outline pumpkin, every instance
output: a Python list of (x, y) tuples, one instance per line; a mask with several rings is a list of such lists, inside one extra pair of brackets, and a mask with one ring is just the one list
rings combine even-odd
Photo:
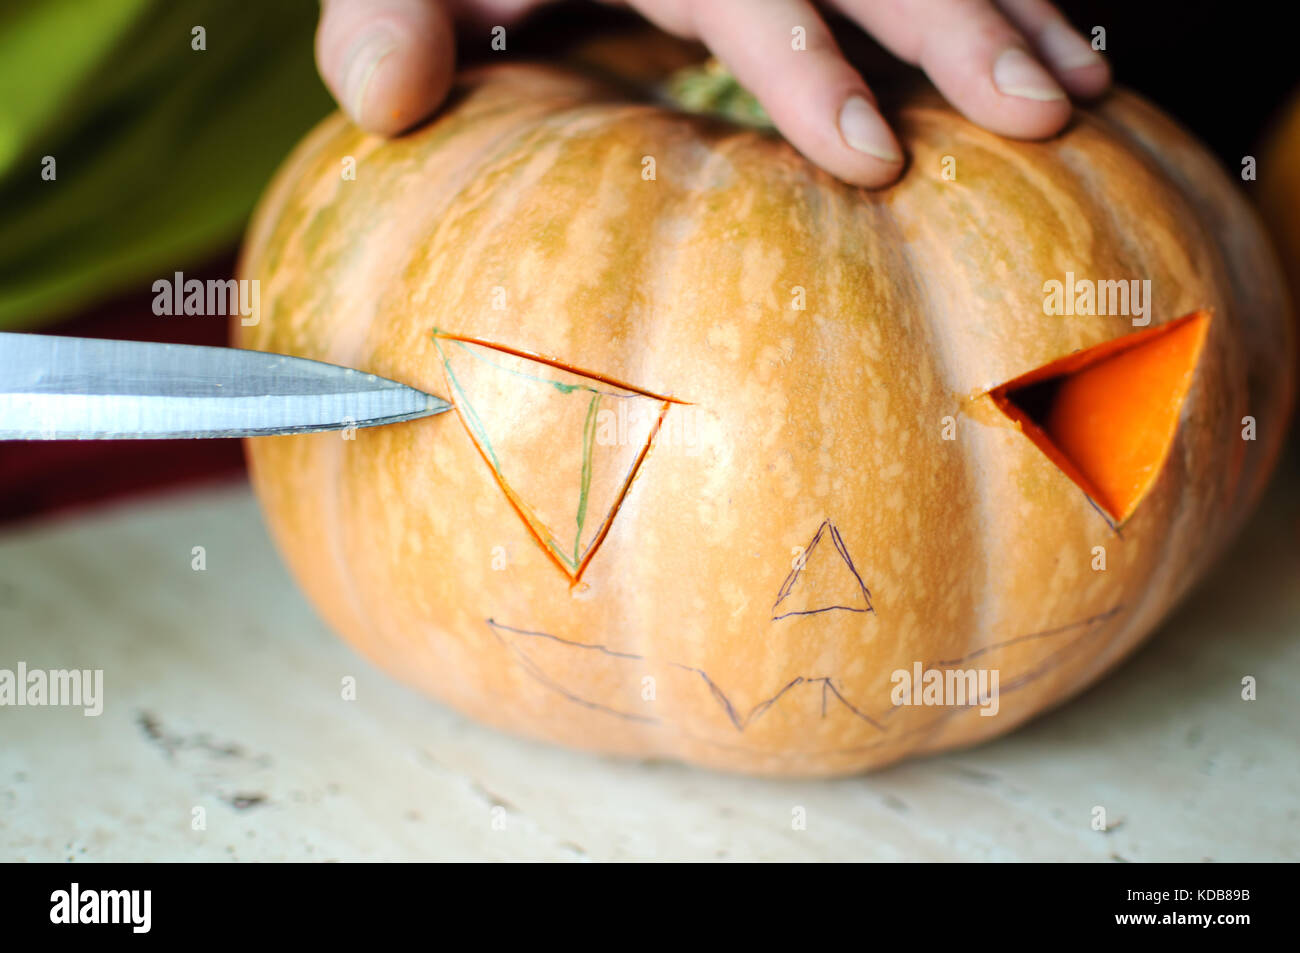
[(1300, 320), (1300, 90), (1281, 112), (1263, 147), (1259, 170), (1260, 208), (1281, 255), (1284, 268), (1290, 283), (1294, 312)]
[(1206, 151), (1158, 111), (1131, 94), (1117, 93), (1049, 142), (1008, 142), (968, 122), (925, 88), (900, 94), (887, 110), (911, 158), (899, 184), (874, 193), (837, 183), (767, 130), (680, 108), (561, 66), (511, 64), (465, 72), (436, 120), (395, 141), (367, 136), (336, 115), (320, 125), (289, 158), (260, 204), (243, 251), (240, 276), (261, 281), (259, 322), (235, 329), (239, 345), (354, 366), (447, 398), (455, 409), (436, 417), (368, 430), (250, 440), (251, 475), (272, 533), (301, 586), (326, 620), (373, 661), (464, 713), (502, 729), (591, 750), (770, 775), (840, 775), (995, 737), (1082, 690), (1147, 637), (1225, 547), (1257, 497), (1277, 453), (1293, 392), (1282, 282), (1254, 216)]

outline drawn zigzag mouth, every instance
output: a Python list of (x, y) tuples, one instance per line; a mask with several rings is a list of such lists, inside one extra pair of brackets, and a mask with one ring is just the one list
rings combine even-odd
[[(691, 696), (703, 690), (735, 731), (742, 734), (776, 709), (802, 702), (807, 710), (809, 690), (817, 693), (812, 699), (821, 720), (840, 714), (860, 721), (881, 734), (888, 733), (888, 722), (901, 706), (889, 704), (875, 717), (863, 705), (850, 699), (831, 675), (799, 675), (788, 680), (772, 694), (745, 710), (739, 708), (729, 693), (701, 668), (617, 650), (602, 644), (576, 641), (541, 631), (514, 627), (490, 618), (485, 621), (495, 636), (534, 680), (578, 705), (618, 719), (647, 725), (671, 727), (671, 719), (658, 713), (658, 702), (641, 700), (642, 681), (652, 670), (662, 676), (682, 676), (673, 680), (672, 692), (685, 692), (695, 708)], [(1056, 648), (1030, 668), (1001, 683), (999, 696), (1024, 687), (1059, 667), (1065, 659), (1123, 610), (1123, 605), (1111, 609), (1072, 623), (1020, 635), (982, 647), (960, 658), (926, 663), (926, 669), (956, 669), (1005, 647), (1082, 632), (1080, 636)], [(606, 692), (606, 697), (593, 697), (591, 688), (574, 687), (572, 673), (574, 653), (580, 653), (588, 663), (600, 666), (600, 678), (590, 680), (605, 687), (622, 683), (624, 691)], [(566, 675), (552, 674), (543, 656), (552, 652), (558, 664), (553, 667)], [(974, 703), (945, 710), (948, 716), (976, 707)]]

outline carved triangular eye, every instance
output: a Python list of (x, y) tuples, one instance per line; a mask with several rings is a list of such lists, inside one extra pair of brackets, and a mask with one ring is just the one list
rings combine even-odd
[(433, 339), (446, 376), (448, 393), (470, 437), (513, 508), (551, 560), (576, 585), (604, 539), (671, 405), (682, 403), (545, 357), (435, 329)]
[(1118, 524), (1128, 518), (1155, 481), (1174, 441), (1182, 404), (1188, 392), (1209, 325), (1209, 313), (1196, 312), (1159, 327), (1138, 332), (1068, 356), (1011, 381), (989, 393), (1002, 411)]

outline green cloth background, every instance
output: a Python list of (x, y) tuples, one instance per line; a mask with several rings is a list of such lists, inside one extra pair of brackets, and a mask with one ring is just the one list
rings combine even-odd
[[(308, 0), (7, 0), (0, 7), (0, 329), (33, 328), (110, 294), (170, 274), (172, 269), (198, 263), (235, 244), (251, 209), (281, 159), (332, 105), (314, 67), (312, 41), (319, 6)], [(56, 157), (57, 180), (41, 180), (44, 155)], [(191, 29), (199, 25), (206, 29), (206, 51), (193, 50)]]

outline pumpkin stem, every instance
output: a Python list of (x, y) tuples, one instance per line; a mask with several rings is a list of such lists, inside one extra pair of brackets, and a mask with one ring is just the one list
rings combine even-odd
[(756, 98), (715, 58), (710, 58), (704, 62), (680, 69), (672, 73), (665, 82), (664, 93), (671, 104), (688, 112), (720, 118), (732, 122), (760, 129), (773, 130), (775, 125)]

